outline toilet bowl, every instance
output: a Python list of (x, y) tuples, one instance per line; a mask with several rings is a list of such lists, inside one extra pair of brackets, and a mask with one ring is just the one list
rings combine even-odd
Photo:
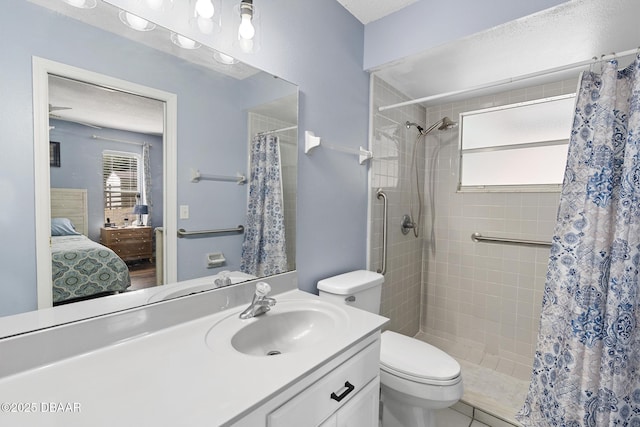
[(380, 369), (382, 389), (381, 397), (383, 410), (382, 423), (383, 427), (399, 426), (406, 427), (428, 427), (434, 425), (434, 410), (448, 407), (454, 404), (462, 397), (463, 385), (459, 364), (445, 352), (425, 342), (390, 331), (384, 331), (381, 338), (381, 356)]
[[(380, 377), (381, 384), (382, 420), (382, 427), (434, 427), (434, 410), (449, 407), (462, 398), (463, 384), (458, 362), (445, 352), (425, 342), (390, 331), (384, 331), (381, 338)], [(385, 276), (369, 271), (359, 270), (324, 279), (317, 283), (320, 296), (336, 304), (345, 304), (375, 313), (379, 313), (381, 289)]]

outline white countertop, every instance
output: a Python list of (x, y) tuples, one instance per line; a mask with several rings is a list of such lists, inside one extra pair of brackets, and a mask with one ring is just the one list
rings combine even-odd
[[(72, 322), (142, 306), (154, 302), (161, 301), (173, 292), (193, 288), (197, 291), (216, 288), (215, 279), (221, 277), (219, 273), (214, 275), (158, 286), (131, 291), (59, 306), (46, 308), (4, 317), (0, 317), (0, 338), (38, 330)], [(252, 280), (249, 275), (234, 271), (229, 273), (236, 277), (246, 276), (246, 280)], [(265, 279), (272, 282), (273, 276)], [(232, 282), (238, 283), (239, 279)]]
[[(206, 334), (215, 323), (235, 312), (239, 313), (245, 307), (238, 307), (137, 337), (103, 348), (0, 379), (0, 425), (23, 426), (109, 426), (154, 425), (215, 426), (227, 423), (261, 404), (356, 342), (379, 329), (386, 322), (386, 318), (345, 306), (349, 319), (343, 333), (334, 335), (311, 352), (282, 354), (274, 357), (250, 356), (226, 349), (210, 349), (205, 342)], [(294, 290), (277, 295), (278, 301), (318, 299), (318, 297), (299, 290)], [(13, 408), (17, 413), (6, 411)], [(33, 413), (24, 413), (31, 408)]]

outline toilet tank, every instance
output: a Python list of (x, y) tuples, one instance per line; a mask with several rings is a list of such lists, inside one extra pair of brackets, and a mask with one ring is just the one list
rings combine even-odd
[(347, 304), (367, 311), (372, 313), (379, 314), (381, 293), (381, 289), (385, 278), (381, 274), (365, 270), (358, 270), (327, 278), (319, 281), (317, 285), (320, 297), (327, 299), (330, 302), (337, 304)]

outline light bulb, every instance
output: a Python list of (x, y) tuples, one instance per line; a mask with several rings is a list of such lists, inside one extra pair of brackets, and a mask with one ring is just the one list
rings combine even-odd
[(161, 10), (163, 6), (163, 1), (165, 0), (146, 0), (146, 3), (149, 8), (156, 10)]
[(238, 34), (241, 39), (250, 40), (255, 36), (255, 29), (251, 22), (252, 18), (250, 14), (241, 14), (241, 22), (238, 29)]
[(207, 19), (211, 19), (214, 15), (215, 10), (213, 4), (211, 0), (196, 0), (195, 7), (195, 12), (199, 17)]
[(236, 59), (230, 56), (223, 53), (219, 52), (216, 51), (213, 56), (216, 61), (223, 64), (228, 65), (232, 65), (238, 62)]
[(89, 9), (96, 7), (97, 3), (96, 0), (62, 0), (66, 3), (70, 5), (78, 8)]
[(206, 19), (202, 17), (198, 17), (197, 20), (197, 25), (200, 31), (204, 34), (209, 34), (213, 31), (214, 27), (214, 22), (210, 19)]
[(191, 39), (181, 35), (177, 33), (172, 33), (171, 38), (172, 42), (178, 46), (185, 49), (198, 49), (201, 45), (197, 42)]
[(178, 40), (180, 45), (185, 48), (190, 49), (194, 47), (196, 43), (196, 42), (190, 39), (179, 34), (178, 33), (177, 38)]
[(155, 25), (144, 19), (138, 16), (125, 11), (120, 11), (119, 16), (120, 20), (126, 25), (130, 28), (139, 31), (149, 31), (154, 29)]
[(147, 26), (148, 25), (148, 21), (144, 19), (130, 13), (126, 12), (125, 14), (125, 18), (130, 27), (136, 30), (140, 31), (144, 30)]

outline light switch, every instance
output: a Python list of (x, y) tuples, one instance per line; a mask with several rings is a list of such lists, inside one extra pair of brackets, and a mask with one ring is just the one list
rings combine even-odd
[(189, 206), (187, 205), (180, 205), (180, 219), (189, 219)]

